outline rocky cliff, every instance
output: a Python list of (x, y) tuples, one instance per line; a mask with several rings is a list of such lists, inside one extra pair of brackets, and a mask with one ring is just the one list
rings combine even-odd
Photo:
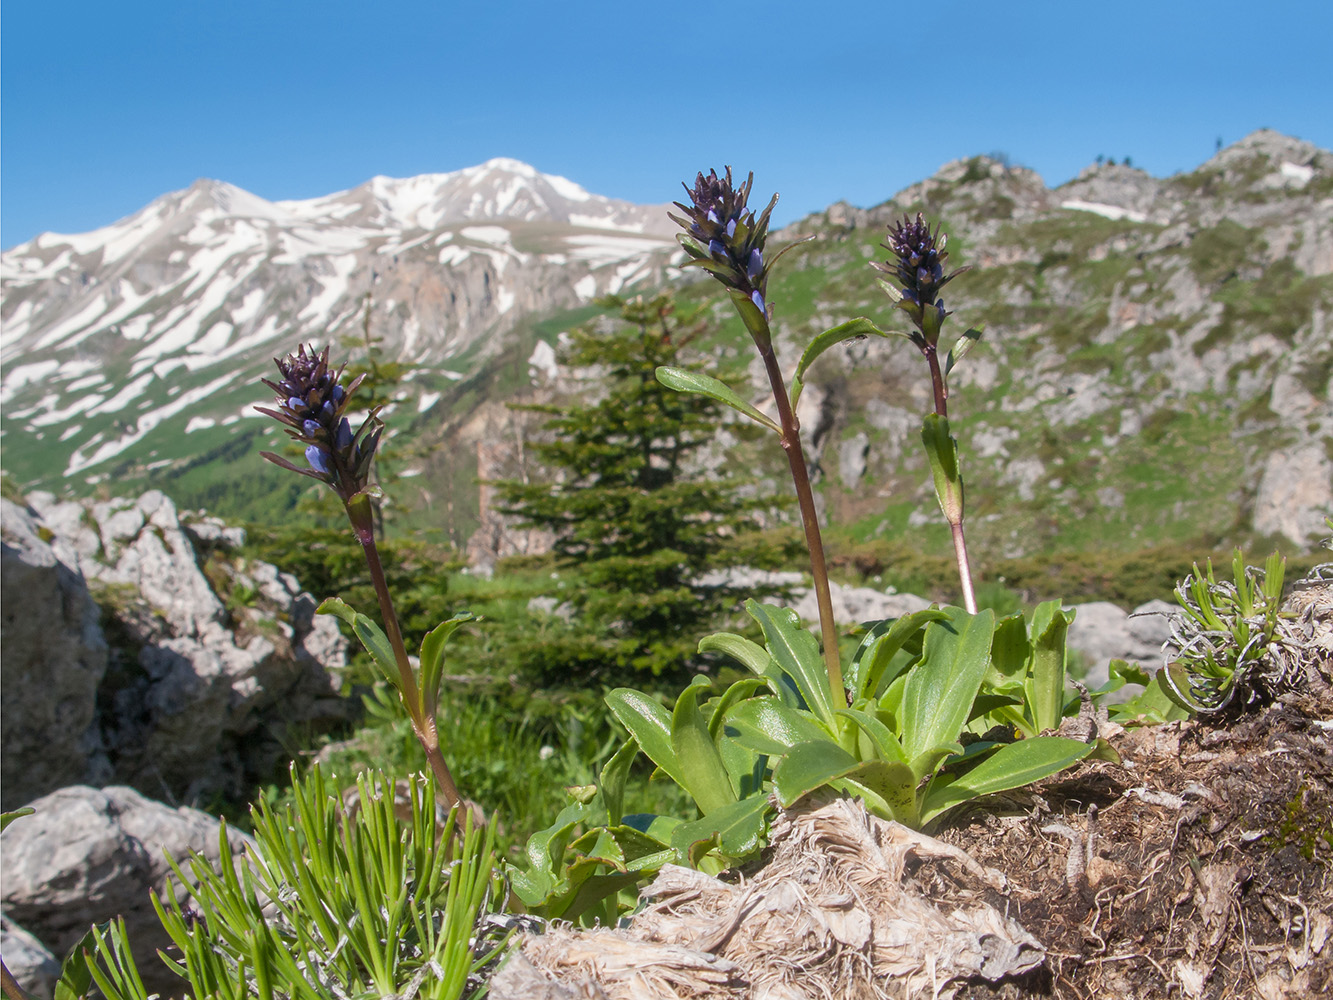
[(1, 499), (4, 626), (0, 659), (3, 689), (2, 808), (9, 810), (69, 784), (129, 784), (157, 798), (189, 802), (242, 794), (286, 762), (282, 741), (289, 726), (326, 726), (347, 716), (348, 706), (338, 697), (338, 675), (346, 661), (346, 643), (330, 619), (314, 615), (315, 603), (294, 578), (265, 563), (239, 560), (230, 552), (240, 537), (213, 519), (182, 520), (172, 502), (158, 491), (130, 500), (59, 502), (48, 494), (33, 493), (25, 506)]

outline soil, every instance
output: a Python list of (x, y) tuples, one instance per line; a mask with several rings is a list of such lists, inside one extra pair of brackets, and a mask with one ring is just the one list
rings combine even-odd
[[(953, 823), (940, 839), (966, 849), (979, 863), (1005, 871), (1012, 885), (989, 899), (1039, 938), (1047, 950), (1046, 965), (1016, 983), (967, 985), (959, 998), (1165, 998), (1306, 998), (1333, 994), (1333, 695), (1291, 697), (1238, 719), (1167, 724), (1128, 731), (1113, 741), (1124, 758), (1120, 765), (1094, 761), (1012, 798), (1010, 816), (976, 813)], [(931, 869), (936, 898), (962, 890), (938, 866)]]

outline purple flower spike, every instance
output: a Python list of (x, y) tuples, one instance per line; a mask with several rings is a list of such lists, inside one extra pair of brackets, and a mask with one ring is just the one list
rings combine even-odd
[(723, 176), (711, 169), (708, 174), (698, 173), (693, 186), (684, 185), (689, 202), (674, 202), (682, 214), (670, 216), (687, 234), (680, 242), (690, 258), (685, 264), (700, 266), (738, 297), (750, 299), (763, 314), (762, 320), (746, 309), (749, 332), (763, 351), (772, 348), (765, 303), (767, 272), (763, 250), (767, 238), (770, 215), (777, 202), (775, 194), (764, 211), (757, 213), (746, 207), (754, 176), (749, 174), (741, 185), (735, 182), (731, 168), (727, 167)]
[(333, 466), (327, 453), (317, 445), (310, 445), (305, 451), (305, 456), (312, 469), (324, 476), (331, 476), (333, 472)]
[[(946, 237), (937, 227), (933, 231), (919, 212), (914, 220), (907, 216), (890, 227), (884, 247), (892, 254), (886, 262), (872, 262), (872, 266), (899, 288), (898, 307), (907, 312), (919, 332), (912, 337), (919, 347), (933, 346), (937, 341), (941, 324), (948, 314), (937, 294), (941, 287), (966, 268), (962, 268), (946, 275), (944, 270)], [(937, 315), (926, 313), (928, 308), (936, 310)]]
[(361, 430), (370, 432), (360, 441), (340, 413), (364, 377), (358, 378), (345, 387), (338, 385), (344, 369), (329, 369), (327, 348), (317, 353), (301, 344), (296, 352), (275, 361), (282, 377), (279, 381), (262, 380), (276, 395), (276, 406), (271, 408), (258, 407), (259, 411), (277, 420), (286, 427), (288, 435), (303, 446), (308, 468), (302, 468), (273, 452), (262, 452), (261, 456), (285, 469), (318, 479), (332, 487), (345, 504), (368, 488), (370, 467), (383, 426), (374, 407)]

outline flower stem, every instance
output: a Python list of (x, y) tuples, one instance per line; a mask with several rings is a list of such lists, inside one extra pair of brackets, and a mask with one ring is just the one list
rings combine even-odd
[[(369, 497), (361, 492), (347, 502), (346, 509), (356, 537), (362, 546), (379, 603), (386, 636), (393, 650), (401, 681), (401, 694), (416, 736), (423, 748), (437, 785), (450, 809), (462, 804), (462, 798), (440, 749), (436, 720), (423, 715), (420, 692), (409, 660), (375, 540), (374, 522)], [(460, 824), (464, 810), (459, 809), (457, 815)]]
[(808, 472), (799, 435), (799, 424), (791, 407), (782, 375), (771, 343), (760, 346), (760, 354), (771, 384), (782, 430), (781, 444), (787, 455), (796, 492), (810, 558), (812, 576), (818, 605), (825, 663), (831, 692), (845, 692), (841, 669), (836, 627), (833, 617), (830, 588), (819, 526)]
[(0, 960), (0, 985), (7, 1000), (36, 1000), (35, 996), (22, 988), (14, 978), (7, 967)]
[[(963, 516), (960, 502), (957, 518), (949, 517), (949, 521), (965, 610), (970, 614), (976, 614), (977, 608), (963, 526)], [(929, 343), (921, 347), (930, 368), (936, 413), (947, 420), (947, 388), (935, 345)]]

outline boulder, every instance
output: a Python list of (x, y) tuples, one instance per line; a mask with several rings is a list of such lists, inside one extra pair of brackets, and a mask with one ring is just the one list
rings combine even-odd
[(6, 967), (21, 987), (29, 992), (42, 997), (54, 995), (55, 986), (60, 974), (60, 964), (52, 953), (35, 936), (0, 912), (0, 951)]
[[(830, 591), (834, 620), (842, 626), (899, 617), (929, 607), (931, 602), (912, 594), (888, 593), (868, 587), (850, 587), (831, 582)], [(795, 600), (791, 607), (805, 620), (815, 622), (819, 620), (818, 603), (813, 589), (804, 589), (793, 592)]]
[(64, 785), (89, 780), (105, 770), (96, 718), (96, 693), (107, 667), (107, 645), (100, 626), (98, 609), (77, 566), (61, 559), (51, 547), (49, 532), (42, 530), (31, 512), (6, 499), (0, 501), (0, 528), (4, 626), (0, 633), (0, 682), (5, 696), (0, 701), (0, 805), (7, 811)]
[(1162, 665), (1162, 644), (1170, 634), (1164, 612), (1175, 610), (1173, 605), (1156, 599), (1128, 612), (1109, 602), (1093, 602), (1074, 606), (1076, 617), (1068, 632), (1067, 643), (1069, 648), (1083, 655), (1089, 663), (1089, 671), (1084, 681), (1091, 690), (1101, 686), (1109, 679), (1108, 666), (1111, 659), (1122, 659), (1154, 671)]
[[(167, 852), (188, 872), (187, 858), (196, 851), (216, 866), (220, 856), (219, 821), (195, 809), (171, 807), (148, 799), (129, 787), (70, 786), (32, 802), (36, 814), (16, 820), (0, 836), (6, 874), (0, 899), (9, 918), (23, 926), (55, 955), (64, 956), (93, 924), (121, 915), (141, 973), (149, 990), (168, 990), (181, 984), (154, 955), (171, 943), (152, 906), (151, 896), (173, 892), (184, 902), (186, 890), (172, 881)], [(233, 851), (243, 851), (250, 840), (242, 834), (228, 830), (228, 839)]]
[[(337, 695), (338, 675), (346, 666), (346, 644), (332, 618), (315, 615), (315, 602), (294, 577), (265, 562), (243, 560), (229, 549), (244, 536), (201, 517), (186, 531), (170, 498), (152, 490), (135, 500), (59, 501), (49, 494), (34, 493), (29, 510), (8, 503), (4, 509), (4, 805), (8, 809), (67, 784), (116, 782), (189, 801), (217, 795), (242, 796), (255, 781), (268, 779), (284, 758), (283, 733), (292, 724), (327, 726), (348, 716), (351, 707)], [(195, 538), (208, 548), (203, 557), (195, 547)]]

